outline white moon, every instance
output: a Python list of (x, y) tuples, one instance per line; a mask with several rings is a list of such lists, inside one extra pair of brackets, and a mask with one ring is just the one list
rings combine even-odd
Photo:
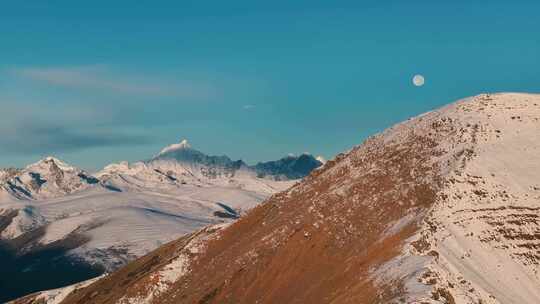
[(425, 81), (424, 76), (418, 74), (413, 77), (413, 83), (414, 85), (419, 87), (424, 85)]

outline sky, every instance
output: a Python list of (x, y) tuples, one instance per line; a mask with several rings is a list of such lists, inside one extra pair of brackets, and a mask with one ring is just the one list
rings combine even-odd
[[(225, 155), (251, 163), (279, 158), (290, 153), (308, 152), (330, 158), (362, 142), (365, 138), (409, 117), (420, 114), (461, 98), (486, 92), (540, 92), (540, 17), (540, 1), (417, 0), (329, 1), (310, 0), (284, 1), (65, 1), (5, 1), (0, 12), (0, 167), (22, 167), (50, 154), (91, 171), (112, 162), (149, 159), (165, 146), (187, 138), (196, 149), (212, 155)], [(417, 73), (425, 76), (425, 86), (413, 86), (412, 79)]]

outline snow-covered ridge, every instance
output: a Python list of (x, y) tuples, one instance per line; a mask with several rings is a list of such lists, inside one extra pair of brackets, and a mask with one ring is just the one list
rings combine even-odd
[[(442, 157), (433, 157), (433, 162), (439, 164), (445, 183), (438, 200), (424, 220), (420, 232), (411, 242), (402, 255), (387, 264), (397, 266), (391, 271), (382, 271), (378, 274), (396, 279), (405, 277), (409, 300), (424, 301), (428, 303), (440, 303), (451, 299), (452, 303), (540, 303), (540, 189), (540, 95), (512, 94), (486, 94), (463, 100), (422, 117), (424, 126), (448, 127), (448, 122), (452, 122), (458, 131), (441, 143)], [(466, 159), (456, 166), (448, 166), (449, 160), (443, 158), (461, 150)], [(415, 132), (433, 132), (432, 127)], [(415, 265), (407, 270), (404, 265)], [(434, 302), (433, 295), (439, 300)]]

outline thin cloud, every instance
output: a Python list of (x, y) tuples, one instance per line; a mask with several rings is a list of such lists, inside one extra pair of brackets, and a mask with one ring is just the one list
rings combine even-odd
[(70, 105), (36, 105), (18, 100), (0, 99), (0, 104), (2, 108), (2, 119), (0, 119), (0, 155), (35, 155), (52, 154), (85, 150), (95, 148), (130, 146), (144, 145), (153, 141), (144, 131), (130, 129), (120, 124), (110, 126), (113, 122), (118, 123), (118, 118), (120, 114), (115, 111), (103, 111), (90, 105), (82, 105), (78, 104)]
[(150, 138), (145, 136), (115, 133), (109, 133), (84, 130), (77, 130), (58, 125), (50, 124), (32, 123), (18, 126), (14, 131), (8, 132), (0, 129), (0, 151), (7, 154), (13, 154), (34, 155), (85, 150), (90, 148), (143, 145), (150, 142)]
[(245, 105), (243, 107), (244, 110), (249, 110), (254, 108), (256, 106), (249, 104)]
[(10, 70), (17, 76), (32, 80), (63, 87), (84, 89), (105, 91), (123, 94), (154, 96), (195, 97), (207, 97), (214, 94), (214, 90), (209, 86), (189, 81), (184, 81), (170, 82), (161, 80), (157, 83), (146, 78), (125, 76), (112, 71), (104, 65), (97, 65), (95, 66), (71, 67), (37, 67), (17, 68)]

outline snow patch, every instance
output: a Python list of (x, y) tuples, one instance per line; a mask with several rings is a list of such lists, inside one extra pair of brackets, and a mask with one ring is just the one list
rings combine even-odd
[(161, 150), (158, 156), (161, 155), (165, 154), (169, 152), (184, 149), (190, 149), (191, 147), (191, 146), (185, 138), (178, 143), (170, 145)]

